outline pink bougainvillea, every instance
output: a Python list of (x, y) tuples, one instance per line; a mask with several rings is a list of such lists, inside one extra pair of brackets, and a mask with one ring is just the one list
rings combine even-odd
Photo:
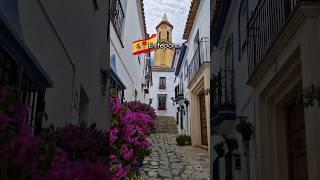
[(143, 158), (149, 154), (152, 144), (148, 139), (157, 122), (157, 119), (153, 109), (148, 105), (138, 102), (133, 102), (121, 104), (119, 98), (111, 97), (112, 107), (112, 113), (111, 128), (109, 133), (104, 131), (95, 129), (94, 126), (88, 127), (84, 126), (70, 125), (60, 128), (51, 127), (43, 130), (41, 136), (33, 137), (33, 128), (27, 120), (30, 110), (29, 105), (22, 105), (18, 106), (8, 103), (10, 94), (9, 88), (0, 88), (0, 163), (0, 177), (4, 177), (8, 179), (31, 179), (48, 180), (67, 179), (88, 180), (86, 179), (102, 180), (130, 178), (138, 175), (141, 170)]
[(118, 104), (119, 101), (117, 97), (112, 97), (111, 99), (113, 110), (114, 110), (112, 114), (113, 122), (112, 126), (110, 130), (110, 138), (112, 154), (110, 157), (111, 161), (111, 167), (112, 179), (118, 179), (124, 177), (129, 177), (133, 176), (138, 175), (141, 170), (142, 162), (145, 156), (150, 155), (152, 143), (148, 139), (157, 122), (157, 120), (154, 109), (149, 105), (136, 101), (128, 103), (122, 104)]
[[(32, 127), (27, 121), (30, 109), (28, 105), (24, 105), (16, 106), (9, 103), (12, 98), (6, 90), (0, 89), (0, 160), (1, 164), (0, 169), (0, 177), (6, 179), (30, 179), (47, 180), (72, 179), (85, 180), (90, 179), (105, 180), (110, 179), (109, 174), (110, 170), (107, 150), (109, 146), (108, 136), (104, 132), (88, 128), (82, 128), (70, 125), (58, 131), (51, 131), (51, 134), (47, 134), (46, 138), (33, 136), (32, 131)], [(59, 138), (60, 144), (54, 141)], [(81, 150), (81, 155), (77, 154)], [(72, 145), (71, 141), (75, 142)], [(47, 141), (49, 139), (52, 141)]]

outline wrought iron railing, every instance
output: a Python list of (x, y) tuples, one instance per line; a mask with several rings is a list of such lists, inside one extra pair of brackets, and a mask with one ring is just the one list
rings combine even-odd
[(152, 70), (151, 66), (150, 57), (146, 57), (145, 70), (145, 77), (147, 88), (149, 88), (152, 84)]
[(211, 102), (213, 102), (211, 111), (212, 113), (212, 118), (213, 118), (219, 113), (217, 112), (226, 111), (233, 111), (235, 110), (235, 106), (234, 85), (234, 74), (232, 70), (220, 70), (218, 74), (218, 76), (215, 76), (212, 81), (213, 92), (213, 96), (211, 96)]
[(176, 101), (184, 98), (184, 92), (183, 85), (182, 84), (178, 84), (175, 88), (175, 99)]
[(248, 68), (248, 72), (249, 78), (253, 75), (260, 63), (261, 63), (274, 42), (277, 40), (278, 36), (284, 27), (288, 19), (301, 0), (260, 0), (257, 5), (253, 14), (252, 15), (248, 25), (248, 57), (249, 61)]
[(18, 63), (10, 57), (8, 53), (2, 48), (0, 48), (0, 87), (8, 86), (14, 88), (16, 95), (16, 104), (28, 104), (30, 107), (30, 112), (29, 116), (27, 120), (33, 127), (34, 134), (38, 136), (41, 132), (42, 126), (42, 119), (44, 114), (45, 108), (44, 98), (45, 93), (45, 89), (41, 87), (33, 81), (31, 79), (24, 71), (24, 66)]
[(198, 72), (203, 64), (210, 61), (210, 57), (209, 52), (210, 51), (208, 43), (208, 37), (203, 37), (200, 42), (198, 46), (188, 67), (188, 77), (189, 83), (191, 82)]
[(112, 0), (111, 5), (110, 14), (110, 18), (113, 23), (114, 26), (120, 38), (122, 35), (123, 26), (124, 24), (125, 14), (120, 0)]

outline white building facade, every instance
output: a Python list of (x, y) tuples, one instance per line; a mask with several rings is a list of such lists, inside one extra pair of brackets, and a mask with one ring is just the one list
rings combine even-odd
[[(302, 94), (311, 89), (320, 86), (319, 71), (320, 64), (318, 60), (319, 54), (319, 28), (320, 6), (318, 1), (288, 1), (284, 0), (274, 1), (243, 0), (239, 1), (218, 0), (213, 2), (212, 8), (213, 14), (212, 21), (211, 60), (212, 77), (211, 81), (212, 91), (212, 115), (211, 120), (213, 132), (212, 137), (212, 178), (217, 179), (227, 179), (231, 178), (244, 180), (251, 179), (270, 180), (268, 179), (301, 180), (310, 179), (315, 180), (320, 178), (320, 174), (318, 168), (320, 163), (319, 148), (319, 117), (320, 107), (315, 104), (311, 106)], [(247, 123), (252, 125), (254, 131), (239, 131), (239, 124), (242, 119), (247, 119)], [(251, 137), (243, 140), (243, 134), (250, 132)], [(225, 148), (222, 154), (221, 148)]]
[(209, 50), (210, 46), (209, 42), (210, 36), (210, 0), (192, 0), (190, 8), (188, 18), (184, 32), (183, 37), (187, 41), (183, 44), (186, 46), (185, 50), (181, 51), (181, 58), (180, 67), (176, 75), (180, 82), (183, 90), (183, 95), (184, 99), (181, 103), (185, 112), (180, 114), (184, 115), (182, 124), (179, 125), (183, 127), (185, 133), (191, 135), (192, 141), (192, 145), (202, 147), (206, 149), (210, 146), (210, 93), (208, 93), (210, 88), (210, 59)]
[(67, 1), (59, 0), (57, 1), (17, 1), (11, 4), (17, 7), (5, 7), (6, 10), (13, 8), (18, 11), (18, 17), (19, 21), (18, 25), (21, 42), (24, 42), (29, 51), (48, 75), (52, 81), (52, 87), (47, 89), (45, 93), (45, 111), (48, 115), (48, 120), (42, 122), (44, 127), (52, 124), (58, 127), (68, 124), (78, 124), (83, 122), (89, 124), (96, 123), (98, 128), (107, 129), (108, 119), (108, 99), (101, 76), (101, 71), (107, 68), (108, 51), (107, 44), (107, 29), (108, 25), (106, 15), (108, 12), (108, 3), (104, 1), (88, 2), (90, 1)]
[(113, 0), (111, 4), (111, 9), (113, 9), (114, 13), (111, 12), (110, 23), (110, 68), (115, 77), (117, 86), (120, 86), (120, 88), (123, 92), (124, 101), (130, 101), (137, 100), (145, 103), (149, 103), (148, 87), (150, 86), (151, 79), (150, 58), (148, 58), (148, 54), (132, 55), (132, 43), (135, 41), (147, 38), (143, 8), (143, 1), (117, 0)]
[(176, 51), (174, 63), (175, 75), (175, 83), (176, 85), (174, 91), (175, 98), (174, 99), (176, 105), (175, 107), (178, 133), (181, 134), (191, 135), (191, 130), (189, 106), (190, 103), (186, 95), (187, 94), (188, 94), (188, 61), (185, 57), (186, 51), (187, 51), (187, 47), (184, 43), (181, 48), (177, 51)]
[(174, 103), (172, 100), (174, 97), (175, 79), (174, 70), (170, 68), (165, 68), (165, 69), (153, 66), (152, 69), (152, 86), (150, 89), (150, 98), (152, 107), (156, 110), (156, 115), (161, 116), (176, 117), (176, 108)]
[[(256, 175), (255, 142), (255, 136), (252, 136), (250, 141), (246, 142), (242, 140), (242, 136), (236, 130), (236, 124), (239, 123), (239, 118), (242, 117), (246, 118), (254, 125), (254, 97), (252, 88), (246, 84), (247, 78), (247, 64), (246, 60), (240, 60), (246, 56), (239, 52), (239, 44), (244, 42), (239, 40), (238, 19), (238, 14), (239, 8), (243, 2), (239, 1), (224, 1), (212, 6), (213, 13), (217, 12), (219, 8), (225, 7), (224, 12), (220, 14), (213, 14), (212, 18), (216, 20), (211, 21), (213, 29), (211, 29), (212, 33), (211, 60), (211, 108), (212, 144), (210, 149), (212, 154), (211, 159), (211, 176), (221, 180), (232, 177), (236, 180), (255, 179)], [(223, 157), (219, 157), (215, 149), (221, 142), (225, 150)], [(228, 148), (231, 142), (236, 144), (236, 149)], [(216, 23), (219, 21), (226, 21), (223, 23)], [(247, 7), (244, 3), (241, 7)], [(241, 12), (242, 17), (245, 12)], [(216, 1), (212, 3), (218, 3)]]

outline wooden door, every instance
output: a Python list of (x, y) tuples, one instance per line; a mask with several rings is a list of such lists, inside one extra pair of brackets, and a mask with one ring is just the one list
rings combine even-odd
[(305, 128), (304, 109), (303, 104), (297, 104), (290, 106), (288, 109), (288, 141), (289, 149), (288, 147), (289, 169), (289, 179), (292, 180), (307, 180), (308, 178), (307, 158), (306, 137), (305, 132)]
[(207, 147), (208, 143), (207, 130), (206, 115), (205, 100), (205, 95), (203, 94), (199, 96), (200, 100), (200, 117), (201, 129), (201, 133), (202, 145), (206, 145)]

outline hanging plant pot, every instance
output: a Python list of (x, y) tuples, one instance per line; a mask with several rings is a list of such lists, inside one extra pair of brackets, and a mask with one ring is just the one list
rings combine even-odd
[(244, 141), (250, 141), (252, 134), (252, 130), (248, 129), (248, 130), (241, 132), (242, 137)]
[(244, 141), (250, 141), (253, 131), (253, 125), (249, 122), (247, 117), (243, 118), (241, 118), (239, 123), (236, 126), (236, 130), (241, 134)]
[(230, 138), (226, 138), (225, 141), (229, 151), (235, 151), (233, 150), (238, 149), (238, 143), (236, 139), (232, 138), (228, 139)]
[(217, 153), (219, 158), (223, 157), (225, 154), (224, 146), (223, 142), (220, 143), (215, 145), (214, 148), (216, 152)]

